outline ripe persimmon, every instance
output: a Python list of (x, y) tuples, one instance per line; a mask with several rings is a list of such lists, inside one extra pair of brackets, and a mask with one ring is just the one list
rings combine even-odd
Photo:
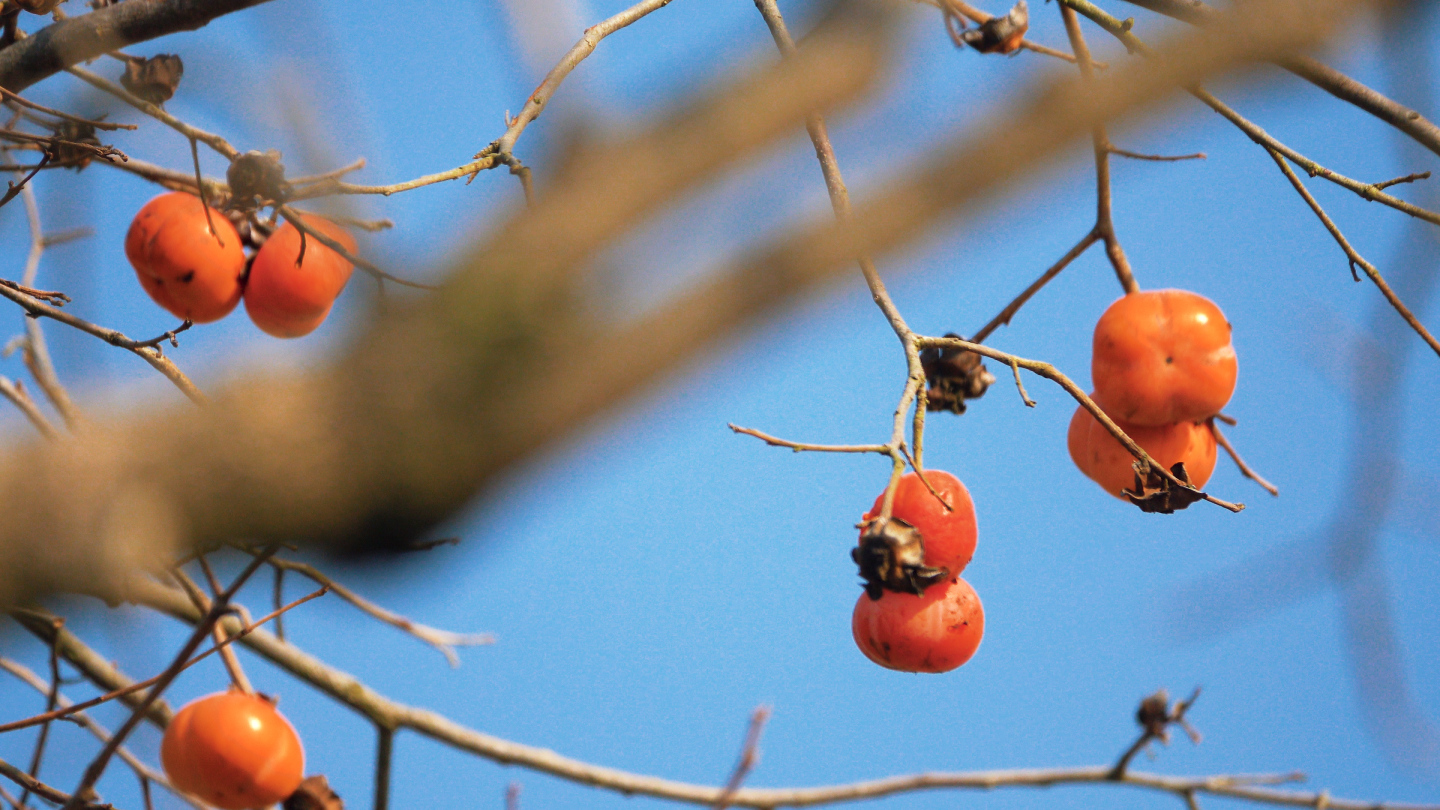
[(1132, 424), (1154, 426), (1206, 419), (1216, 414), (1231, 399), (1237, 376), (1237, 359), (1231, 343), (1231, 328), (1220, 309), (1206, 297), (1180, 289), (1130, 293), (1109, 306), (1096, 325), (1093, 342), (1092, 373), (1096, 401), (1112, 416)]
[[(1217, 445), (1213, 434), (1206, 422), (1184, 421), (1170, 425), (1154, 426), (1135, 425), (1111, 416), (1116, 424), (1158, 462), (1168, 469), (1178, 462), (1184, 462), (1190, 482), (1197, 489), (1203, 487), (1212, 474), (1216, 461)], [(1115, 497), (1125, 499), (1122, 490), (1135, 488), (1133, 465), (1135, 458), (1083, 407), (1078, 407), (1070, 423), (1068, 434), (1068, 445), (1071, 458), (1082, 472)]]
[(294, 792), (303, 780), (304, 753), (297, 733), (271, 702), (262, 696), (233, 690), (204, 696), (185, 705), (166, 728), (161, 745), (161, 760), (167, 775), (177, 788), (223, 810), (242, 810), (264, 807), (283, 800)]
[(955, 669), (968, 661), (981, 643), (984, 630), (984, 611), (978, 595), (965, 579), (956, 577), (945, 583), (928, 588), (920, 595), (887, 591), (876, 601), (862, 594), (857, 601), (852, 618), (852, 634), (859, 649), (872, 661), (886, 668), (903, 671), (939, 673)]
[[(351, 263), (334, 250), (307, 236), (303, 256), (300, 251), (302, 233), (287, 221), (270, 235), (255, 256), (244, 293), (246, 311), (256, 326), (272, 336), (286, 338), (303, 336), (313, 331), (324, 321), (353, 271)], [(352, 256), (356, 251), (355, 242), (345, 230), (326, 219), (312, 215), (304, 215), (304, 224), (341, 244)]]
[[(951, 473), (939, 470), (925, 470), (925, 478), (936, 491), (933, 495), (915, 472), (903, 475), (896, 489), (892, 510), (892, 517), (902, 520), (919, 530), (924, 548), (924, 565), (947, 569), (951, 577), (959, 575), (970, 561), (976, 548), (978, 530), (974, 505), (966, 487)], [(869, 522), (881, 512), (884, 496), (882, 491), (861, 522)], [(948, 511), (936, 497), (936, 493), (950, 506)]]
[(216, 209), (207, 209), (198, 197), (184, 192), (170, 192), (151, 199), (136, 215), (126, 236), (125, 251), (142, 286), (154, 301), (177, 317), (197, 323), (215, 322), (232, 311), (241, 299), (245, 259), (239, 235), (228, 219)]

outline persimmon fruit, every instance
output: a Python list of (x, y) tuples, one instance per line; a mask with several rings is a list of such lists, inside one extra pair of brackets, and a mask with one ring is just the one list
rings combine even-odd
[[(244, 293), (245, 308), (252, 321), (263, 331), (275, 337), (290, 338), (303, 336), (315, 330), (327, 317), (334, 302), (345, 286), (353, 270), (351, 263), (338, 253), (314, 238), (306, 236), (303, 258), (300, 251), (302, 232), (286, 221), (265, 241), (254, 258)], [(340, 244), (352, 255), (356, 252), (356, 243), (344, 229), (330, 221), (314, 215), (305, 215), (303, 220), (306, 225)]]
[(1216, 415), (1232, 396), (1237, 378), (1237, 360), (1231, 341), (1231, 327), (1218, 306), (1205, 297), (1183, 290), (1132, 292), (1112, 304), (1099, 319), (1093, 337), (1092, 374), (1096, 400), (1108, 415), (1134, 425), (1157, 426), (1202, 420)]
[[(925, 478), (935, 490), (934, 495), (915, 472), (903, 475), (897, 487), (892, 508), (892, 517), (900, 519), (919, 530), (924, 548), (924, 565), (946, 569), (951, 577), (958, 576), (972, 559), (977, 543), (978, 530), (974, 505), (966, 486), (951, 473), (940, 470), (925, 470)], [(881, 513), (884, 497), (883, 491), (875, 500), (870, 510), (864, 514), (862, 522), (869, 522)], [(950, 506), (949, 511), (936, 497), (936, 493)]]
[(292, 726), (265, 697), (233, 690), (196, 699), (177, 712), (163, 735), (160, 757), (167, 775), (177, 788), (223, 810), (243, 810), (268, 806), (291, 796), (303, 780), (304, 754), (300, 739)]
[(136, 215), (126, 235), (125, 252), (143, 288), (156, 303), (177, 317), (197, 323), (213, 322), (230, 313), (240, 301), (246, 259), (238, 232), (223, 214), (212, 208), (207, 222), (207, 208), (198, 197), (184, 192), (171, 192), (154, 197)]
[[(1168, 469), (1178, 462), (1184, 462), (1191, 485), (1199, 490), (1209, 479), (1216, 463), (1217, 447), (1215, 437), (1207, 422), (1182, 421), (1174, 424), (1157, 426), (1137, 425), (1112, 417), (1117, 425), (1158, 462)], [(1136, 459), (1081, 405), (1071, 419), (1068, 434), (1068, 447), (1072, 460), (1082, 472), (1115, 497), (1125, 499), (1122, 490), (1134, 489), (1135, 477), (1132, 465)]]
[(932, 586), (919, 595), (887, 591), (876, 601), (863, 594), (857, 600), (852, 618), (852, 634), (859, 649), (873, 662), (887, 668), (900, 671), (938, 673), (953, 670), (971, 659), (981, 642), (984, 631), (984, 611), (978, 595), (965, 579), (956, 577), (941, 585)]

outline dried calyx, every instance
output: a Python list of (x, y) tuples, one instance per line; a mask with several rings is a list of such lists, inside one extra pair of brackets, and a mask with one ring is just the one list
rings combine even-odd
[[(920, 360), (928, 382), (926, 394), (928, 411), (948, 411), (962, 415), (966, 409), (966, 400), (982, 397), (996, 378), (983, 365), (981, 356), (970, 351), (956, 348), (930, 348), (920, 352)], [(961, 338), (956, 333), (947, 333), (946, 338)]]
[(1134, 490), (1123, 490), (1126, 497), (1144, 512), (1167, 514), (1183, 509), (1204, 498), (1204, 494), (1192, 487), (1184, 462), (1178, 462), (1170, 468), (1171, 474), (1187, 486), (1178, 488), (1169, 480), (1153, 469), (1148, 470), (1142, 479), (1138, 461), (1136, 465)]
[(144, 100), (153, 104), (160, 104), (174, 96), (183, 75), (183, 63), (179, 55), (167, 54), (160, 54), (150, 58), (132, 57), (126, 61), (126, 69), (121, 78), (121, 84), (127, 91)]
[(899, 518), (877, 518), (856, 527), (864, 530), (857, 547), (852, 549), (851, 556), (858, 566), (867, 595), (873, 600), (879, 600), (885, 590), (920, 595), (926, 588), (949, 578), (949, 572), (944, 568), (927, 566), (924, 562), (924, 544), (919, 529)]
[[(1026, 0), (1019, 0), (1006, 15), (992, 18), (974, 29), (967, 29), (954, 34), (957, 44), (963, 43), (982, 53), (1011, 53), (1019, 48), (1028, 29), (1028, 9)], [(957, 16), (962, 26), (965, 21)]]
[(232, 196), (232, 204), (246, 210), (252, 210), (263, 203), (284, 201), (288, 195), (290, 188), (285, 178), (285, 170), (281, 160), (281, 153), (272, 149), (264, 152), (252, 150), (237, 157), (227, 170), (227, 180)]

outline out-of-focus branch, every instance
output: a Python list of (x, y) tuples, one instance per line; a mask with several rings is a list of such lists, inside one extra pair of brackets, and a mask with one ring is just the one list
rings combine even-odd
[[(1386, 122), (1440, 156), (1440, 128), (1413, 109), (1409, 108), (1337, 70), (1313, 58), (1301, 55), (1291, 55), (1275, 60), (1275, 64), (1342, 100)], [(1131, 3), (1170, 17), (1194, 24), (1205, 25), (1215, 23), (1223, 12), (1199, 0), (1126, 0)]]
[[(142, 112), (160, 121), (193, 141), (203, 142), (229, 160), (233, 160), (239, 155), (239, 151), (221, 136), (197, 128), (175, 117), (159, 106), (133, 95), (122, 86), (78, 66), (68, 66), (66, 71), (99, 89), (114, 96)], [(254, 4), (265, 0), (255, 0)]]
[(629, 324), (582, 310), (574, 286), (585, 260), (676, 195), (791, 130), (805, 115), (855, 96), (874, 74), (880, 20), (844, 18), (810, 37), (795, 57), (740, 82), (645, 133), (577, 156), (532, 209), (517, 214), (436, 293), (395, 307), (331, 367), (232, 383), (209, 407), (192, 413), (150, 412), (77, 442), (15, 448), (0, 461), (0, 498), (33, 507), (0, 513), (0, 600), (51, 588), (114, 588), (119, 571), (188, 546), (228, 540), (401, 543), (452, 515), (496, 472), (586, 423), (587, 418), (656, 381), (713, 341), (795, 300), (862, 254), (895, 248), (1060, 158), (1064, 147), (1102, 121), (1159, 108), (1172, 90), (1283, 52), (1313, 46), (1364, 4), (1335, 0), (1252, 0), (1237, 20), (1245, 37), (1221, 26), (1183, 33), (1159, 60), (1113, 69), (1093, 82), (1050, 78), (1034, 89), (1016, 91), (1012, 108), (936, 152), (855, 208), (850, 224), (810, 225)]
[(201, 28), (215, 18), (259, 4), (267, 0), (148, 0), (142, 3), (117, 3), (86, 14), (56, 22), (0, 50), (0, 85), (16, 92), (71, 66), (99, 57), (110, 51), (172, 33)]

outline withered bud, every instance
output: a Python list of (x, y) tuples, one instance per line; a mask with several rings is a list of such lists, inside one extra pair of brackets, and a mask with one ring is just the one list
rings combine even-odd
[(1136, 721), (1148, 735), (1164, 740), (1167, 735), (1166, 729), (1171, 720), (1170, 706), (1167, 689), (1162, 688), (1153, 694), (1143, 699), (1136, 713)]
[(283, 804), (284, 810), (344, 810), (343, 801), (330, 787), (326, 778), (322, 775), (313, 775), (303, 780), (299, 787)]
[(1204, 494), (1192, 487), (1183, 461), (1171, 466), (1171, 473), (1187, 486), (1183, 487), (1175, 487), (1172, 482), (1151, 468), (1142, 480), (1138, 460), (1136, 464), (1134, 490), (1121, 490), (1127, 498), (1144, 512), (1151, 513), (1171, 514), (1203, 499)]
[(22, 10), (35, 14), (42, 15), (51, 13), (59, 4), (63, 0), (13, 0), (14, 4)]
[(95, 128), (90, 124), (66, 120), (62, 120), (55, 127), (54, 159), (59, 163), (73, 164), (77, 171), (88, 166), (94, 156), (93, 152), (75, 144), (84, 144), (98, 146), (102, 145), (96, 134)]
[(156, 104), (160, 104), (170, 99), (174, 94), (183, 75), (183, 64), (179, 55), (167, 54), (161, 54), (148, 58), (134, 58), (127, 60), (125, 71), (121, 78), (121, 83), (126, 90), (146, 101)]
[(982, 53), (1010, 53), (1018, 49), (1028, 29), (1028, 8), (1026, 0), (1018, 0), (1008, 14), (993, 18), (974, 29), (965, 30), (959, 34), (959, 39)]
[(944, 568), (925, 566), (924, 561), (924, 543), (919, 530), (904, 520), (893, 518), (886, 520), (877, 518), (860, 525), (864, 531), (856, 548), (852, 549), (851, 556), (858, 566), (860, 575), (864, 580), (866, 593), (872, 601), (880, 599), (884, 590), (921, 595), (929, 586), (947, 579), (950, 573)]
[(230, 187), (234, 204), (249, 209), (264, 201), (283, 201), (289, 192), (289, 185), (285, 179), (285, 171), (279, 151), (271, 149), (263, 152), (253, 150), (239, 156), (231, 164), (227, 171), (227, 182)]
[[(996, 378), (983, 365), (981, 356), (967, 350), (930, 348), (921, 351), (920, 360), (929, 385), (926, 392), (928, 411), (949, 411), (959, 415), (966, 411), (966, 400), (982, 397)], [(946, 333), (946, 338), (960, 338), (956, 333)]]

